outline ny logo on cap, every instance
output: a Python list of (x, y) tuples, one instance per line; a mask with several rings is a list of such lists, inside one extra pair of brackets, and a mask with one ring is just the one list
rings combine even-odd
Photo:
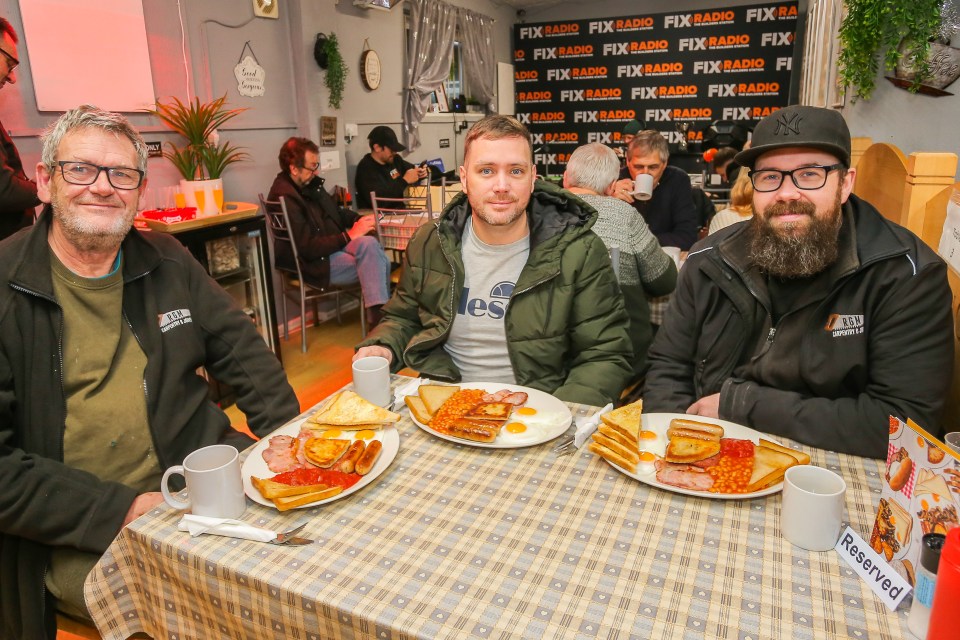
[(794, 134), (799, 135), (799, 125), (802, 120), (800, 113), (794, 113), (789, 115), (785, 114), (779, 114), (775, 130), (773, 135), (787, 135)]

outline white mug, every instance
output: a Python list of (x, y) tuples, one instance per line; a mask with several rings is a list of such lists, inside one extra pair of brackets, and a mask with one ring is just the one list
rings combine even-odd
[(944, 441), (948, 447), (960, 455), (960, 432), (949, 432), (944, 437)]
[[(183, 464), (171, 467), (164, 473), (161, 483), (161, 491), (166, 502), (176, 509), (191, 509), (193, 514), (218, 518), (238, 518), (246, 509), (246, 498), (244, 493), (238, 451), (232, 446), (219, 444), (209, 446), (196, 450), (185, 458)], [(168, 478), (174, 474), (184, 475), (187, 484), (188, 502), (183, 502), (175, 498), (168, 489)]]
[(634, 186), (633, 197), (638, 200), (645, 201), (651, 199), (654, 186), (654, 179), (651, 174), (641, 173), (636, 176)]
[(839, 537), (842, 523), (846, 485), (842, 477), (827, 469), (808, 465), (790, 467), (785, 473), (781, 514), (781, 529), (785, 538), (794, 545), (810, 551), (826, 551), (834, 548)]
[(389, 363), (385, 358), (378, 356), (368, 356), (357, 360), (352, 364), (354, 391), (370, 403), (383, 407), (389, 406), (392, 400), (390, 384), (390, 376)]

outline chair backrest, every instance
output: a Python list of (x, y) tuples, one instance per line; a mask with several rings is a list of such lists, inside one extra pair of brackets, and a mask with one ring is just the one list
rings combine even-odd
[(399, 251), (405, 250), (410, 239), (419, 227), (433, 221), (438, 218), (440, 214), (434, 214), (431, 207), (431, 196), (428, 188), (425, 194), (398, 198), (378, 197), (374, 191), (370, 195), (374, 211), (374, 218), (377, 235), (384, 249)]
[(441, 189), (440, 193), (441, 199), (441, 208), (445, 209), (447, 205), (456, 195), (462, 191), (462, 185), (459, 180), (455, 180), (448, 181), (447, 177), (443, 176), (441, 180)]
[[(433, 196), (432, 191), (429, 185), (414, 184), (409, 186), (405, 190), (405, 195), (403, 199), (406, 201), (406, 207), (411, 209), (422, 210), (427, 210), (432, 216), (434, 211), (433, 206)], [(373, 202), (372, 196), (370, 201)]]
[[(266, 200), (261, 192), (258, 196), (267, 222), (267, 226), (274, 243), (275, 270), (297, 275), (297, 279), (303, 282), (298, 249), (294, 240), (291, 235), (289, 218), (284, 197), (280, 195), (278, 200)], [(278, 264), (276, 258), (278, 245), (285, 245), (289, 247), (294, 262), (295, 268)]]
[(907, 180), (906, 156), (896, 147), (885, 143), (875, 143), (868, 148), (857, 164), (857, 175), (854, 187), (854, 193), (875, 206), (885, 218), (900, 224), (903, 204), (904, 190)]

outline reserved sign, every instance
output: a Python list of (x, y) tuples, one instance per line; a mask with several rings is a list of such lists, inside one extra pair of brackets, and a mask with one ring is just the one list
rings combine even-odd
[(905, 579), (892, 569), (882, 556), (873, 551), (869, 544), (865, 541), (848, 526), (841, 535), (835, 549), (845, 561), (849, 564), (891, 611), (896, 610), (902, 600), (911, 590), (911, 586)]

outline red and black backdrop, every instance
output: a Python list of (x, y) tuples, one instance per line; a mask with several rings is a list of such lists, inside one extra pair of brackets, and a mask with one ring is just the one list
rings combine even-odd
[(735, 121), (750, 127), (772, 111), (796, 101), (801, 44), (798, 37), (802, 23), (796, 1), (736, 7), (597, 19), (514, 25), (515, 96), (517, 118), (529, 127), (534, 136), (535, 159), (539, 172), (559, 173), (575, 147), (591, 142), (618, 145), (624, 124), (634, 118), (664, 133), (674, 154), (682, 136), (676, 124), (688, 123), (688, 154), (698, 153), (703, 132), (715, 120)]

